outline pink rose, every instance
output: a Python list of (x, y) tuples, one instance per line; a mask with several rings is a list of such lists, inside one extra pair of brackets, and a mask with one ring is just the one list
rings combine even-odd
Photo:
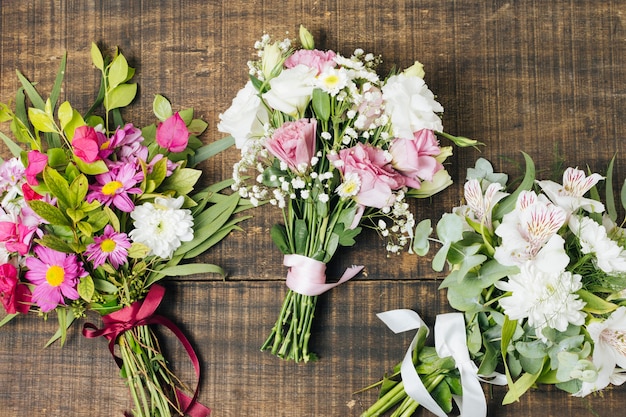
[(31, 294), (29, 288), (24, 284), (18, 282), (17, 269), (11, 264), (6, 263), (1, 265), (0, 266), (0, 300), (8, 314), (23, 313), (27, 313), (29, 309), (29, 304), (31, 301)]
[(397, 138), (393, 140), (389, 150), (392, 156), (392, 164), (395, 169), (406, 177), (406, 183), (409, 187), (416, 188), (420, 188), (420, 180), (431, 181), (435, 173), (444, 168), (443, 165), (434, 158), (442, 152), (433, 131), (428, 129), (423, 129), (414, 133), (413, 139)]
[(300, 119), (293, 122), (287, 122), (273, 132), (272, 137), (267, 140), (264, 145), (268, 150), (271, 153), (288, 166), (294, 172), (301, 172), (310, 166), (311, 160), (315, 154), (316, 148), (316, 133), (317, 121), (314, 119)]
[(338, 155), (329, 155), (328, 159), (340, 170), (344, 178), (357, 175), (360, 184), (354, 198), (357, 203), (363, 206), (379, 208), (389, 207), (394, 203), (395, 197), (392, 191), (405, 186), (405, 178), (392, 168), (383, 150), (375, 147), (359, 143), (351, 148), (341, 150)]
[(176, 153), (184, 151), (187, 147), (189, 135), (190, 135), (187, 127), (177, 111), (176, 113), (158, 125), (156, 132), (156, 141), (161, 147), (166, 149), (170, 152)]
[(26, 178), (28, 184), (33, 185), (38, 185), (37, 175), (41, 173), (44, 169), (47, 164), (48, 160), (48, 156), (36, 150), (28, 152), (27, 157), (28, 161), (28, 165), (25, 170), (25, 174)]
[(313, 68), (317, 70), (317, 75), (321, 74), (325, 69), (331, 67), (331, 68), (336, 66), (334, 59), (336, 55), (333, 51), (308, 50), (304, 49), (301, 49), (294, 52), (290, 57), (285, 60), (284, 65), (287, 68), (293, 68), (299, 65), (304, 65), (310, 68)]

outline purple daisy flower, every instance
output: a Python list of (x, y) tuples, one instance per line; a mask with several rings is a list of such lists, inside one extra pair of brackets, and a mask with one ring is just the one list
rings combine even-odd
[(114, 268), (118, 268), (122, 265), (127, 263), (128, 250), (131, 246), (129, 239), (125, 233), (117, 233), (111, 225), (106, 225), (102, 236), (98, 236), (94, 237), (94, 243), (89, 244), (84, 252), (87, 257), (87, 260), (93, 262), (94, 269), (103, 264), (108, 260)]
[(112, 204), (118, 209), (125, 212), (131, 212), (134, 208), (134, 204), (128, 194), (141, 194), (141, 189), (134, 186), (142, 179), (142, 174), (137, 172), (131, 164), (126, 164), (119, 167), (119, 169), (110, 171), (96, 176), (96, 184), (90, 185), (91, 192), (86, 196), (89, 202), (96, 200), (108, 206)]
[(36, 256), (26, 258), (25, 263), (29, 270), (26, 272), (25, 277), (36, 286), (32, 294), (32, 300), (40, 307), (42, 312), (47, 312), (52, 310), (60, 304), (65, 305), (64, 297), (73, 300), (79, 299), (79, 295), (76, 288), (81, 277), (87, 276), (87, 272), (83, 268), (76, 255), (59, 252), (43, 246), (38, 246), (33, 250)]

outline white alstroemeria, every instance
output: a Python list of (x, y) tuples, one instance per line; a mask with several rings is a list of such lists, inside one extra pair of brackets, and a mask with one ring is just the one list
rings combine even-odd
[(533, 262), (529, 261), (520, 267), (520, 273), (509, 277), (507, 281), (500, 281), (496, 283), (496, 287), (504, 291), (511, 292), (510, 296), (502, 298), (499, 303), (507, 315), (513, 320), (527, 318), (529, 325), (535, 328), (536, 336), (545, 341), (546, 339), (542, 332), (546, 327), (565, 332), (569, 324), (580, 325), (584, 324), (586, 314), (581, 309), (586, 305), (575, 292), (582, 288), (581, 276), (567, 271), (546, 272), (538, 268)]
[(474, 220), (485, 225), (491, 232), (492, 228), (492, 211), (494, 207), (500, 200), (509, 194), (501, 191), (503, 188), (501, 184), (497, 183), (493, 183), (488, 186), (484, 194), (479, 181), (475, 179), (469, 179), (464, 186), (464, 196), (467, 204), (474, 216)]
[(302, 117), (306, 108), (312, 97), (312, 92), (314, 87), (317, 70), (305, 65), (297, 65), (295, 67), (283, 70), (278, 76), (269, 81), (270, 90), (263, 94), (263, 98), (271, 108), (278, 110), (291, 116), (297, 119)]
[(612, 313), (610, 317), (603, 321), (595, 321), (587, 325), (587, 330), (594, 343), (594, 348), (592, 360), (598, 371), (597, 379), (593, 382), (583, 382), (581, 390), (573, 395), (583, 397), (593, 392), (603, 389), (610, 384), (617, 385), (621, 385), (626, 379), (626, 307), (620, 307)]
[(390, 116), (393, 127), (393, 134), (400, 138), (413, 138), (414, 132), (424, 129), (443, 131), (442, 119), (436, 114), (444, 111), (443, 106), (435, 100), (435, 97), (422, 78), (401, 74), (390, 76), (382, 88), (383, 98), (385, 105), (385, 112)]
[(170, 259), (174, 252), (184, 242), (192, 240), (194, 236), (193, 227), (194, 220), (190, 210), (181, 208), (184, 202), (183, 195), (176, 198), (169, 197), (165, 198), (159, 197), (155, 198), (154, 203), (145, 203), (137, 207), (130, 213), (135, 228), (129, 232), (129, 237), (135, 242), (146, 245), (150, 250), (149, 255), (154, 255), (164, 259)]
[(250, 139), (263, 137), (265, 133), (264, 125), (268, 122), (269, 118), (266, 108), (263, 106), (256, 90), (250, 80), (237, 94), (233, 100), (231, 106), (223, 113), (219, 115), (220, 121), (217, 126), (218, 131), (229, 134), (235, 139), (235, 144), (238, 149), (242, 149), (247, 146), (247, 143)]
[(626, 251), (613, 240), (608, 237), (607, 232), (604, 226), (599, 224), (590, 218), (585, 216), (572, 216), (568, 224), (570, 229), (579, 239), (581, 247), (581, 251), (585, 254), (593, 253), (596, 258), (595, 265), (607, 274), (622, 273), (626, 272)]
[(562, 185), (550, 180), (536, 181), (552, 202), (557, 205), (572, 213), (581, 208), (589, 212), (603, 212), (605, 208), (601, 202), (583, 196), (598, 182), (605, 177), (595, 173), (587, 177), (583, 171), (576, 168), (569, 167), (564, 172)]
[(530, 260), (534, 261), (539, 268), (547, 272), (562, 271), (569, 262), (569, 258), (564, 249), (564, 239), (557, 233), (566, 220), (566, 214), (563, 209), (549, 202), (545, 196), (539, 195), (532, 191), (522, 191), (518, 197), (515, 209), (504, 216), (500, 225), (496, 228), (495, 233), (502, 238), (501, 245), (496, 248), (494, 258), (503, 265), (512, 266), (521, 266)]

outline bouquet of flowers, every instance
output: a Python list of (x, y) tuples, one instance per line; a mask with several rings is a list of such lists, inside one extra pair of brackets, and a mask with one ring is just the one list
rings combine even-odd
[(284, 224), (277, 224), (271, 230), (272, 239), (284, 255), (284, 264), (289, 268), (286, 283), (289, 288), (277, 321), (262, 348), (282, 358), (305, 362), (316, 358), (308, 347), (317, 296), (356, 275), (364, 267), (352, 267), (336, 282), (326, 283), (326, 266), (340, 246), (351, 246), (364, 226), (374, 228), (388, 240), (387, 251), (397, 253), (411, 244), (414, 219), (407, 202), (410, 197), (428, 198), (452, 183), (443, 163), (452, 152), (451, 147), (440, 147), (437, 135), (445, 137), (462, 146), (473, 146), (478, 142), (444, 133), (440, 114), (443, 109), (425, 83), (422, 65), (418, 62), (406, 70), (383, 79), (375, 72), (381, 58), (358, 49), (348, 58), (333, 51), (315, 49), (312, 34), (300, 26), (300, 49), (293, 48), (290, 39), (274, 43), (267, 34), (255, 44), (260, 60), (248, 62), (250, 79), (233, 100), (231, 107), (221, 115), (218, 130), (233, 136), (243, 158), (235, 164), (233, 189), (256, 205), (268, 201), (281, 209), (284, 215)]
[[(237, 194), (227, 195), (219, 192), (229, 187), (230, 180), (210, 186), (200, 191), (194, 190), (202, 173), (193, 166), (231, 145), (233, 141), (223, 140), (204, 146), (198, 138), (208, 124), (193, 117), (193, 108), (174, 113), (168, 100), (157, 94), (153, 104), (158, 123), (140, 129), (131, 123), (124, 123), (121, 110), (135, 99), (137, 85), (130, 82), (134, 72), (123, 55), (116, 51), (111, 57), (103, 55), (96, 45), (92, 43), (91, 56), (94, 64), (102, 73), (101, 87), (93, 106), (83, 115), (66, 101), (57, 106), (66, 66), (65, 55), (49, 98), (44, 100), (31, 82), (18, 72), (22, 86), (17, 94), (14, 111), (7, 104), (0, 104), (0, 120), (8, 123), (17, 142), (0, 133), (1, 137), (14, 156), (0, 164), (0, 299), (7, 313), (0, 325), (20, 314), (35, 313), (46, 318), (53, 312), (58, 317), (59, 329), (47, 344), (60, 340), (63, 345), (70, 324), (92, 310), (103, 316), (104, 327), (99, 329), (87, 322), (82, 333), (88, 337), (105, 336), (127, 382), (135, 405), (134, 416), (207, 415), (211, 411), (196, 400), (197, 390), (190, 390), (170, 371), (150, 324), (160, 324), (169, 328), (185, 347), (199, 377), (200, 368), (196, 354), (182, 332), (167, 318), (154, 314), (165, 292), (157, 282), (166, 277), (204, 273), (224, 273), (217, 265), (184, 262), (199, 255), (226, 236), (244, 217), (233, 216), (248, 205)], [(104, 117), (95, 114), (102, 104)]]
[[(452, 411), (452, 394), (462, 394), (461, 415), (486, 415), (486, 406), (479, 380), (509, 386), (502, 404), (515, 402), (529, 389), (538, 384), (553, 384), (558, 388), (579, 397), (601, 390), (611, 384), (618, 385), (626, 381), (626, 231), (618, 225), (612, 178), (613, 160), (609, 166), (605, 177), (570, 167), (563, 172), (561, 181), (535, 180), (534, 162), (524, 153), (527, 168), (521, 184), (509, 194), (508, 175), (493, 172), (493, 166), (482, 158), (469, 170), (464, 188), (465, 204), (444, 215), (436, 226), (437, 242), (442, 246), (433, 259), (433, 269), (441, 271), (447, 261), (450, 272), (442, 283), (451, 306), (463, 313), (449, 313), (437, 317), (435, 328), (435, 347), (424, 347), (426, 328), (414, 312), (402, 310), (382, 313), (380, 318), (397, 331), (420, 328), (410, 350), (394, 376), (401, 375), (401, 381), (392, 378), (384, 379), (380, 399), (362, 416), (373, 416), (398, 404), (395, 415), (409, 416), (421, 403), (440, 416)], [(427, 223), (420, 226), (415, 238), (427, 246), (431, 228)], [(397, 319), (413, 314), (413, 326), (397, 326)], [(606, 178), (604, 203), (596, 185)], [(622, 206), (626, 207), (626, 183), (621, 192)]]

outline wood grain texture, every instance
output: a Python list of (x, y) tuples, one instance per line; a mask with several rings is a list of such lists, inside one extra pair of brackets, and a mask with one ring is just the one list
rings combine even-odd
[[(222, 137), (215, 127), (219, 117), (247, 78), (246, 61), (253, 58), (253, 42), (266, 32), (277, 38), (297, 36), (298, 25), (303, 24), (314, 34), (318, 46), (349, 54), (357, 47), (383, 56), (382, 72), (411, 65), (416, 58), (425, 65), (427, 82), (445, 108), (444, 125), (449, 132), (481, 140), (488, 145), (480, 150), (457, 150), (449, 170), (456, 183), (436, 198), (413, 205), (416, 216), (436, 218), (459, 202), (466, 169), (480, 156), (490, 159), (496, 168), (517, 176), (522, 172), (520, 150), (531, 155), (543, 175), (548, 177), (556, 154), (567, 164), (602, 171), (614, 153), (618, 155), (615, 176), (621, 180), (626, 176), (624, 149), (626, 94), (626, 5), (618, 1), (574, 1), (390, 0), (382, 3), (368, 0), (205, 1), (199, 0), (34, 0), (29, 2), (2, 0), (0, 7), (0, 101), (8, 102), (18, 87), (16, 68), (49, 93), (63, 52), (69, 53), (64, 98), (84, 112), (93, 101), (98, 81), (97, 71), (90, 65), (89, 50), (91, 40), (108, 49), (118, 46), (136, 69), (140, 92), (137, 102), (125, 111), (125, 118), (141, 125), (153, 122), (151, 106), (154, 93), (166, 95), (177, 108), (192, 106), (211, 126), (202, 138), (207, 143)], [(366, 263), (366, 273), (322, 297), (318, 308), (313, 348), (322, 357), (316, 364), (300, 365), (283, 362), (258, 350), (277, 315), (285, 289), (283, 260), (269, 238), (269, 227), (280, 219), (279, 213), (269, 206), (254, 211), (254, 218), (244, 223), (245, 232), (235, 233), (201, 258), (222, 266), (230, 273), (226, 283), (211, 275), (167, 282), (168, 293), (160, 311), (181, 326), (196, 347), (204, 365), (200, 399), (214, 409), (213, 417), (266, 416), (357, 416), (375, 397), (375, 391), (353, 396), (353, 392), (377, 380), (401, 358), (412, 335), (392, 335), (374, 315), (390, 308), (414, 308), (431, 324), (436, 314), (447, 311), (446, 294), (436, 289), (443, 276), (430, 270), (429, 259), (407, 255), (388, 258), (377, 235), (365, 232), (355, 247), (343, 251), (330, 268), (332, 272), (354, 263)], [(56, 327), (35, 317), (23, 317), (0, 329), (0, 416), (120, 416), (130, 405), (127, 391), (103, 341), (83, 339), (77, 326), (65, 347), (41, 348)], [(504, 389), (486, 387), (490, 416), (536, 415), (557, 416), (614, 415), (626, 406), (625, 388), (606, 391), (603, 398), (574, 399), (557, 390), (543, 387), (526, 395), (519, 404), (501, 407)], [(238, 156), (237, 150), (231, 149), (203, 165), (207, 183), (228, 177)], [(186, 379), (194, 379), (181, 347), (166, 335), (166, 349)]]

